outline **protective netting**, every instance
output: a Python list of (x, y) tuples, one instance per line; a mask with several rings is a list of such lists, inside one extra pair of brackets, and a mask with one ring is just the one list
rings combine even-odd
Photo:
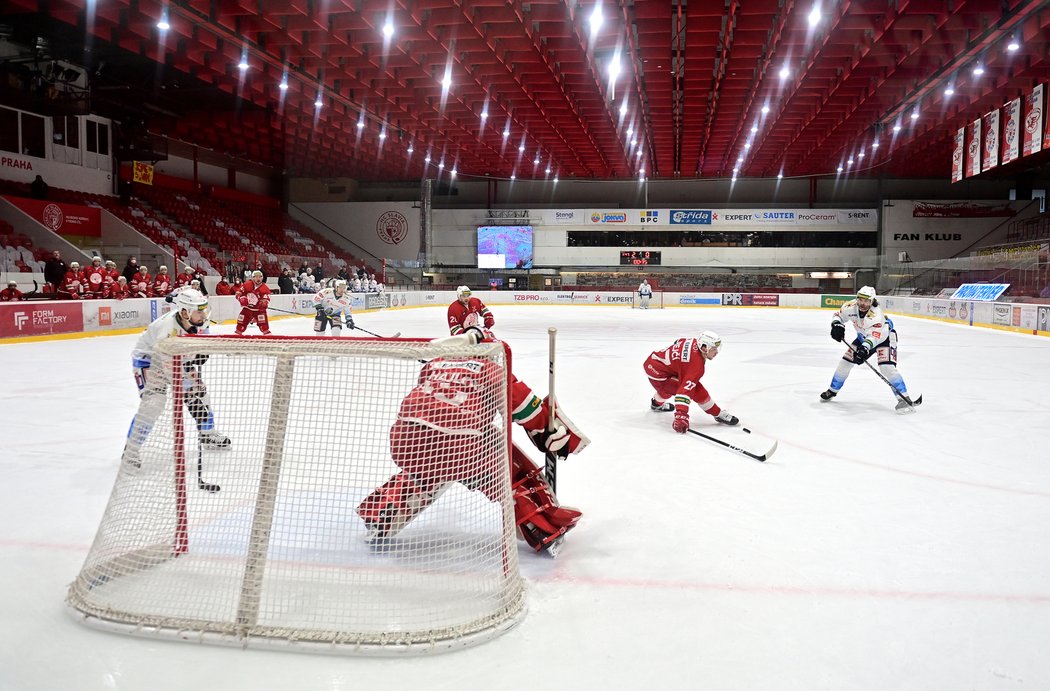
[[(386, 652), (444, 649), (485, 639), (511, 626), (524, 611), (524, 590), (518, 567), (508, 457), (508, 364), (503, 344), (456, 345), (362, 339), (258, 339), (199, 337), (160, 341), (150, 371), (154, 387), (161, 379), (164, 405), (132, 463), (127, 450), (94, 544), (68, 595), (68, 603), (93, 624), (133, 632), (236, 644), (317, 642), (339, 651)], [(365, 502), (380, 487), (390, 488), (410, 520), (388, 525), (362, 507), (383, 508), (382, 502)], [(485, 386), (467, 381), (467, 392), (446, 390), (434, 370), (486, 372)], [(214, 431), (200, 433), (193, 407), (203, 401), (214, 420)], [(209, 434), (231, 439), (226, 449), (206, 442)], [(408, 394), (410, 419), (395, 424)]]

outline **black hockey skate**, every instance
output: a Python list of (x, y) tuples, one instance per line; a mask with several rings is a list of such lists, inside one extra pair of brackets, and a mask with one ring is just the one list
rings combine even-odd
[(829, 401), (834, 398), (838, 393), (830, 389), (829, 389), (819, 395), (822, 401)]
[(675, 410), (675, 406), (669, 402), (665, 402), (662, 404), (658, 403), (655, 399), (651, 399), (651, 410), (657, 412), (672, 412)]
[(223, 434), (218, 432), (210, 431), (212, 432), (200, 432), (200, 442), (202, 448), (212, 450), (229, 448), (231, 446), (231, 442), (230, 438)]

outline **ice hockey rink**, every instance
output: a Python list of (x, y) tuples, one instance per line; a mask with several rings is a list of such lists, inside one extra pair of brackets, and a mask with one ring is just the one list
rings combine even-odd
[[(830, 311), (715, 307), (639, 311), (616, 307), (498, 306), (495, 332), (513, 348), (515, 373), (542, 396), (547, 390), (547, 327), (557, 327), (557, 397), (593, 444), (560, 466), (559, 499), (585, 512), (556, 561), (519, 546), (530, 608), (522, 623), (489, 643), (455, 652), (410, 658), (363, 658), (235, 649), (116, 635), (81, 626), (66, 612), (64, 594), (85, 558), (113, 485), (127, 427), (139, 403), (128, 360), (135, 335), (1, 345), (4, 482), (0, 483), (0, 690), (219, 689), (916, 689), (1050, 689), (1050, 385), (1050, 339), (899, 316), (900, 370), (912, 394), (925, 401), (914, 415), (897, 415), (891, 391), (866, 367), (857, 367), (834, 402), (820, 402), (843, 348), (829, 338)], [(762, 464), (696, 436), (674, 434), (670, 415), (649, 412), (650, 387), (640, 367), (648, 353), (706, 328), (719, 332), (725, 345), (702, 381), (716, 400), (754, 433), (722, 428), (693, 405), (693, 427), (737, 444), (763, 448), (762, 436), (780, 441), (774, 457)], [(357, 324), (378, 333), (428, 338), (445, 334), (443, 306), (357, 314)], [(275, 334), (307, 335), (313, 320), (292, 317), (272, 322)], [(339, 400), (323, 413), (335, 421), (351, 404)]]

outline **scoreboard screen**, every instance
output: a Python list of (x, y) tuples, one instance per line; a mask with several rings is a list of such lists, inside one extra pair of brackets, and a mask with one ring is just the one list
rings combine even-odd
[(638, 266), (647, 265), (661, 265), (661, 251), (633, 250), (625, 250), (620, 252), (620, 265), (634, 265)]

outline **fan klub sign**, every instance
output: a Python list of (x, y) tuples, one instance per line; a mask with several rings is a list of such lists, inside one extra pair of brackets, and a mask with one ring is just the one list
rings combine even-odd
[(4, 196), (7, 200), (31, 217), (54, 232), (64, 236), (101, 237), (101, 213), (99, 208), (11, 196)]

